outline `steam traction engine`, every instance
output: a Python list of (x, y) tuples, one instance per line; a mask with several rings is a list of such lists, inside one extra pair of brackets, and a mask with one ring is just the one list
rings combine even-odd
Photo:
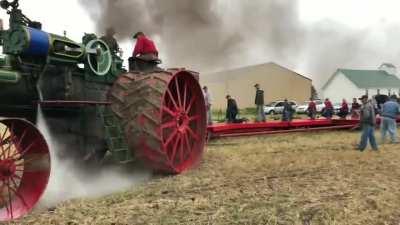
[(1, 44), (3, 48), (4, 57), (0, 59), (0, 222), (21, 217), (30, 211), (38, 201), (45, 189), (50, 175), (50, 151), (46, 139), (36, 127), (38, 114), (43, 114), (58, 151), (54, 153), (62, 157), (91, 161), (101, 161), (106, 155), (119, 163), (128, 163), (139, 160), (158, 172), (173, 174), (179, 173), (192, 167), (201, 159), (204, 146), (206, 127), (205, 105), (198, 79), (198, 74), (182, 69), (162, 70), (156, 67), (147, 68), (143, 71), (124, 71), (121, 59), (110, 51), (108, 46), (93, 34), (85, 34), (81, 43), (77, 43), (64, 36), (47, 33), (41, 30), (41, 24), (26, 17), (18, 7), (18, 0), (11, 2), (1, 0), (0, 5), (10, 16), (10, 30), (1, 31)]

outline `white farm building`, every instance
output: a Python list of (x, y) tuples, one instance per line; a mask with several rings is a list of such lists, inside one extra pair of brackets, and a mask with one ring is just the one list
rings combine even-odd
[(357, 97), (364, 95), (373, 96), (379, 94), (385, 95), (400, 94), (400, 80), (398, 76), (396, 76), (396, 68), (391, 64), (383, 64), (379, 70), (361, 70), (339, 69), (335, 72), (322, 89), (322, 94), (324, 98), (330, 98), (333, 103), (338, 103), (345, 99), (349, 101)]

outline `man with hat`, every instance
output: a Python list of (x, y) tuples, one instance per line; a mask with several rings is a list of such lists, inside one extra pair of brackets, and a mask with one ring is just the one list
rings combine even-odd
[(255, 84), (254, 86), (256, 90), (255, 102), (257, 113), (256, 121), (259, 122), (265, 122), (266, 120), (264, 109), (264, 91), (261, 89), (259, 84)]
[(391, 140), (392, 143), (397, 143), (397, 121), (396, 123), (397, 118), (400, 113), (400, 107), (398, 103), (397, 102), (397, 96), (393, 95), (392, 95), (389, 100), (383, 104), (381, 114), (382, 118), (381, 125), (381, 139), (382, 143), (384, 143), (386, 138), (387, 133), (389, 133)]
[(107, 44), (109, 48), (113, 55), (115, 55), (120, 51), (118, 43), (114, 36), (116, 34), (115, 30), (111, 27), (110, 27), (106, 29), (106, 34), (100, 38), (103, 41)]
[(211, 95), (210, 93), (207, 86), (204, 86), (203, 88), (203, 92), (205, 103), (206, 108), (207, 112), (207, 123), (208, 125), (212, 125), (213, 124), (212, 119), (212, 109), (211, 111), (212, 101)]
[(158, 51), (153, 41), (147, 37), (142, 31), (136, 33), (133, 37), (133, 38), (137, 40), (136, 43), (133, 53), (133, 58), (138, 58), (142, 59), (146, 61), (158, 60)]
[(362, 101), (362, 105), (360, 113), (360, 125), (362, 129), (362, 134), (360, 143), (357, 149), (361, 151), (362, 152), (366, 149), (368, 142), (369, 141), (373, 150), (377, 151), (378, 149), (374, 133), (375, 129), (376, 121), (375, 112), (374, 108), (372, 104), (368, 99), (368, 95), (365, 95), (358, 99)]

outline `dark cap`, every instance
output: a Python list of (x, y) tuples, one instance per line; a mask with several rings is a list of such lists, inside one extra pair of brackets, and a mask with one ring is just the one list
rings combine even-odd
[(254, 87), (260, 87), (260, 85), (259, 84), (255, 84)]
[(137, 39), (139, 35), (143, 35), (145, 34), (141, 31), (137, 32), (136, 34), (134, 34), (133, 38), (136, 39)]
[(366, 95), (364, 95), (360, 97), (359, 100), (368, 99), (368, 96)]

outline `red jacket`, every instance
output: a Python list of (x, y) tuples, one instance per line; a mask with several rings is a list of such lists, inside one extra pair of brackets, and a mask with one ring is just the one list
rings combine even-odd
[(344, 102), (343, 101), (341, 108), (342, 111), (348, 112), (349, 110), (348, 104)]
[(325, 104), (325, 108), (328, 109), (333, 110), (334, 108), (331, 102), (329, 101), (325, 101), (324, 104)]
[(145, 36), (140, 36), (142, 37), (138, 37), (135, 48), (134, 47), (133, 56), (135, 57), (139, 55), (148, 54), (152, 53), (158, 56), (158, 51), (156, 47), (155, 46), (154, 42)]
[(308, 106), (308, 111), (311, 112), (317, 112), (317, 110), (316, 103), (312, 101), (311, 101)]

